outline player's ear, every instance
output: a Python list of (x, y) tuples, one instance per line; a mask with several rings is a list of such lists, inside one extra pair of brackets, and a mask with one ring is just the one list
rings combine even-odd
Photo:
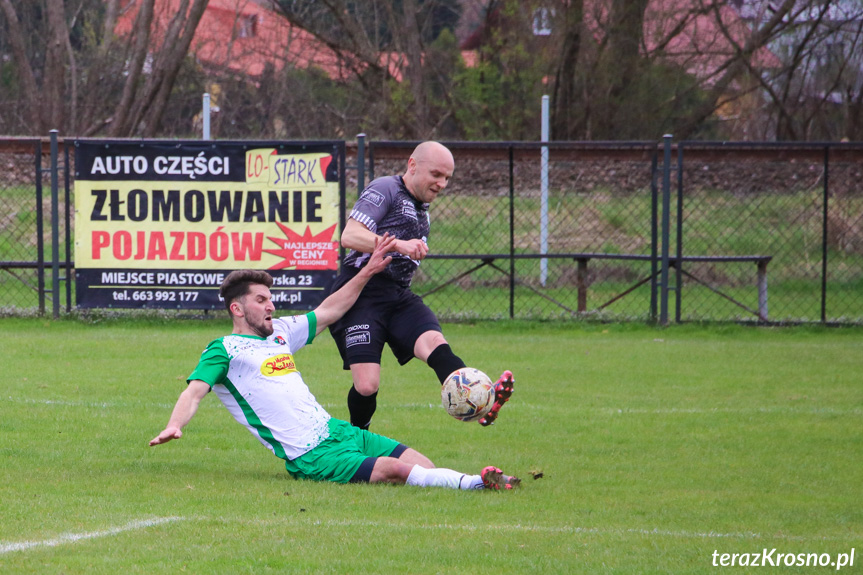
[(235, 300), (231, 303), (229, 308), (233, 316), (242, 317), (244, 316), (243, 310), (241, 305), (238, 300)]

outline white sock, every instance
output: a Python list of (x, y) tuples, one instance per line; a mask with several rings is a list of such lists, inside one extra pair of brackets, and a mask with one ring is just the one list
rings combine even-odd
[(450, 469), (442, 468), (427, 469), (415, 464), (405, 483), (412, 485), (426, 487), (444, 487), (452, 489), (476, 489), (484, 487), (480, 475), (468, 475)]

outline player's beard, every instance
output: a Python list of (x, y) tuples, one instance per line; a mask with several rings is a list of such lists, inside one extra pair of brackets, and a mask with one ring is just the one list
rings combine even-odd
[(271, 321), (269, 324), (263, 319), (254, 325), (250, 325), (250, 327), (255, 334), (261, 337), (266, 338), (270, 336), (274, 331)]
[(260, 319), (250, 318), (246, 315), (246, 322), (249, 329), (251, 331), (257, 336), (266, 338), (273, 334), (272, 318), (268, 323), (266, 319), (267, 315), (261, 315)]

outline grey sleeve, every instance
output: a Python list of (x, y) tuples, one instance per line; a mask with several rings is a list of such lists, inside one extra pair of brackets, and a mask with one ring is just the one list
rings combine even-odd
[(350, 218), (356, 220), (366, 226), (372, 233), (377, 233), (377, 226), (385, 217), (392, 203), (393, 196), (393, 192), (385, 186), (380, 186), (378, 182), (372, 182), (362, 193), (353, 208), (349, 215)]

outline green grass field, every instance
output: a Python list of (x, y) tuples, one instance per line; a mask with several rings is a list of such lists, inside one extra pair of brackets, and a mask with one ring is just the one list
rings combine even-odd
[[(150, 449), (146, 443), (163, 428), (183, 383), (207, 341), (230, 331), (227, 320), (162, 320), (154, 318), (119, 321), (1, 319), (0, 480), (0, 573), (29, 573), (714, 573), (713, 554), (763, 552), (829, 555), (832, 561), (856, 549), (853, 573), (863, 566), (863, 424), (863, 329), (779, 329), (681, 326), (662, 330), (630, 325), (580, 325), (513, 322), (445, 325), (447, 337), (465, 361), (492, 374), (509, 367), (516, 375), (516, 393), (493, 428), (457, 422), (444, 413), (433, 373), (417, 362), (400, 369), (388, 358), (373, 429), (419, 449), (441, 466), (474, 473), (490, 463), (523, 477), (523, 488), (513, 492), (469, 492), (374, 485), (339, 485), (291, 480), (278, 461), (230, 417), (215, 397), (207, 397), (181, 440)], [(315, 395), (334, 416), (344, 418), (349, 375), (341, 370), (334, 342), (325, 334), (296, 357)], [(835, 571), (836, 567), (782, 567), (770, 572)], [(759, 569), (734, 567), (729, 572), (751, 572)]]

